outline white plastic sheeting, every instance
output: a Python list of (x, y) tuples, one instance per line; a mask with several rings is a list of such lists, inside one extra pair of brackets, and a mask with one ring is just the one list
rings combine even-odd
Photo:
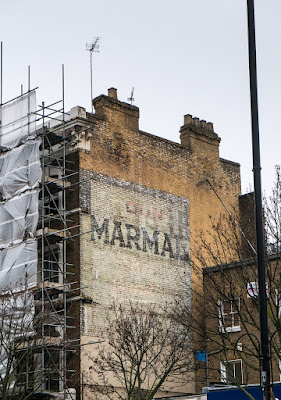
[[(6, 296), (2, 296), (0, 300), (0, 315), (1, 321), (0, 323), (1, 333), (5, 333), (8, 335), (15, 337), (28, 336), (28, 334), (33, 332), (33, 322), (32, 313), (34, 304), (34, 300), (31, 292), (26, 291), (23, 285), (23, 291), (16, 293), (10, 293)], [(4, 319), (6, 323), (2, 323)]]
[[(14, 340), (17, 338), (26, 339), (33, 334), (34, 300), (31, 292), (23, 291), (18, 293), (9, 293), (5, 296), (0, 296), (0, 336), (1, 340), (0, 353), (0, 374), (2, 377), (7, 376), (12, 379), (12, 375), (16, 373), (14, 367), (15, 363), (15, 359), (18, 353), (18, 343)], [(13, 379), (11, 381), (11, 388), (14, 384)]]
[(3, 378), (7, 374), (15, 373), (12, 366), (10, 371), (8, 367), (14, 360), (15, 355), (9, 350), (17, 337), (25, 338), (33, 332), (32, 322), (34, 317), (34, 300), (32, 292), (25, 290), (37, 286), (37, 261), (38, 257), (37, 243), (35, 236), (38, 220), (38, 202), (39, 186), (41, 178), (41, 171), (39, 153), (40, 140), (36, 139), (35, 113), (36, 107), (36, 95), (34, 90), (5, 105), (0, 108), (0, 213), (0, 333), (1, 337), (0, 356), (0, 374)]
[(41, 169), (39, 155), (40, 140), (30, 141), (20, 146), (0, 155), (0, 199), (6, 200), (25, 191), (39, 186), (39, 183), (41, 179)]
[(20, 290), (24, 284), (28, 288), (36, 286), (37, 282), (37, 244), (36, 240), (30, 239), (16, 246), (11, 247), (0, 251), (0, 292), (4, 292), (8, 289), (16, 290)]
[(34, 238), (38, 222), (38, 189), (31, 191), (27, 191), (20, 195), (0, 204), (0, 249), (17, 244), (28, 238)]
[(1, 122), (0, 139), (0, 150), (9, 150), (16, 147), (22, 143), (26, 142), (29, 139), (36, 138), (36, 127), (35, 125), (36, 115), (31, 113), (36, 112), (36, 94), (34, 90), (28, 94), (24, 95), (13, 101), (3, 106), (0, 115)]
[(39, 153), (40, 140), (36, 136), (35, 114), (36, 108), (36, 94), (35, 90), (15, 100), (0, 107), (0, 186), (0, 293), (21, 291), (20, 287), (24, 284), (29, 288), (34, 287), (37, 283), (37, 241), (34, 239), (38, 222), (38, 196), (41, 177), (41, 171)]

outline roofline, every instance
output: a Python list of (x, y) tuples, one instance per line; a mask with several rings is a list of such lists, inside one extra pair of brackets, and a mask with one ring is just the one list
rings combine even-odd
[(240, 167), (240, 163), (235, 162), (230, 160), (225, 159), (220, 157), (220, 161), (225, 162), (230, 164), (235, 165)]
[[(206, 274), (220, 272), (224, 270), (232, 269), (237, 268), (243, 266), (247, 266), (256, 263), (256, 259), (255, 258), (251, 258), (249, 259), (242, 260), (235, 262), (226, 264), (222, 264), (203, 268), (203, 275), (208, 275)], [(281, 254), (279, 253), (274, 253), (267, 256), (268, 261), (273, 261), (279, 259), (281, 259)]]

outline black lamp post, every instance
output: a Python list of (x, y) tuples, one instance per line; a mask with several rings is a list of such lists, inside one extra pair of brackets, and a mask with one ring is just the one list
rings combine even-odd
[(261, 178), (260, 153), (259, 132), (258, 111), (257, 88), (256, 48), (255, 35), (254, 0), (247, 0), (248, 24), (249, 63), (250, 82), (251, 102), (252, 139), (253, 165), (254, 181), (256, 228), (257, 259), (258, 269), (259, 291), (260, 330), (261, 336), (261, 383), (264, 393), (264, 400), (270, 400), (270, 366), (269, 353), (268, 332), (267, 303), (265, 277), (265, 256), (264, 235), (263, 214), (262, 201)]

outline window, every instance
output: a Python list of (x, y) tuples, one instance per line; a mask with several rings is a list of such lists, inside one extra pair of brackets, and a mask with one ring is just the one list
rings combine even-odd
[(224, 383), (228, 384), (241, 385), (243, 382), (242, 363), (242, 359), (237, 359), (239, 360), (234, 360), (225, 362), (221, 362), (221, 381)]
[[(258, 282), (248, 282), (247, 285), (247, 298), (253, 298), (257, 299), (259, 295), (259, 287)], [(266, 294), (268, 297), (269, 293), (268, 284), (266, 281)]]
[(46, 375), (45, 382), (45, 388), (46, 390), (55, 391), (59, 391), (60, 389), (60, 351), (57, 349), (49, 349), (49, 348), (44, 351), (44, 355), (45, 375)]
[(61, 258), (61, 254), (62, 254), (60, 245), (56, 244), (58, 245), (50, 245), (47, 250), (44, 254), (44, 281), (54, 282), (59, 283), (61, 280), (61, 270), (60, 266)]
[(220, 331), (225, 332), (236, 332), (241, 330), (240, 325), (240, 318), (239, 314), (240, 308), (240, 300), (241, 299), (238, 298), (231, 300), (223, 300), (219, 301), (219, 321)]
[(279, 368), (279, 379), (281, 382), (281, 354), (279, 354), (279, 360), (278, 364)]
[(281, 314), (281, 289), (275, 289), (276, 297), (276, 303), (277, 313), (278, 319), (280, 318)]
[(17, 373), (15, 381), (16, 385), (26, 389), (27, 390), (33, 390), (34, 382), (34, 372), (35, 368), (34, 359), (34, 355), (32, 351), (28, 348), (24, 349), (16, 350), (15, 357), (15, 361), (16, 373)]
[(50, 185), (48, 185), (48, 189), (46, 189), (45, 196), (45, 205), (47, 212), (48, 215), (56, 215), (60, 212), (59, 211), (63, 209), (63, 200), (62, 191), (60, 190), (60, 186), (57, 181), (62, 179), (62, 172), (61, 168), (52, 166), (49, 167), (49, 172), (48, 176), (52, 179), (56, 181), (58, 183), (54, 183), (54, 186)]

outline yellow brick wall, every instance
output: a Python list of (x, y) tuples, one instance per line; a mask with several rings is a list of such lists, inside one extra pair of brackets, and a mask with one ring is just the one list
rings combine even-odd
[(102, 95), (104, 104), (99, 106), (99, 99), (95, 103), (98, 117), (103, 118), (95, 120), (97, 125), (90, 143), (90, 152), (81, 152), (80, 157), (81, 168), (116, 178), (120, 178), (128, 182), (140, 183), (149, 188), (156, 189), (176, 195), (185, 197), (190, 200), (190, 223), (191, 239), (196, 238), (199, 233), (210, 228), (209, 215), (217, 216), (225, 210), (214, 192), (205, 180), (209, 180), (221, 198), (229, 208), (234, 207), (238, 208), (238, 196), (241, 190), (240, 183), (240, 169), (238, 164), (219, 158), (219, 140), (211, 139), (202, 135), (197, 135), (191, 132), (191, 146), (187, 145), (184, 139), (184, 132), (189, 129), (182, 129), (182, 145), (148, 134), (137, 129), (138, 108), (134, 107)]
[[(92, 301), (96, 304), (100, 304), (102, 308), (93, 306), (91, 311), (97, 315), (87, 318), (86, 331), (91, 335), (102, 334), (104, 324), (103, 315), (114, 301), (116, 303), (133, 300), (146, 304), (152, 303), (161, 306), (172, 302), (176, 294), (182, 293), (183, 287), (180, 283), (184, 274), (189, 280), (191, 275), (189, 258), (190, 250), (189, 223), (189, 203), (187, 199), (144, 187), (140, 185), (134, 185), (124, 181), (106, 177), (99, 174), (91, 174), (89, 212), (81, 215), (80, 225), (83, 232), (93, 231), (81, 237), (81, 276), (82, 296)], [(147, 238), (152, 239), (154, 233), (157, 244), (150, 249)], [(99, 237), (98, 232), (105, 221), (107, 227)], [(91, 320), (94, 327), (88, 327)]]
[[(106, 96), (101, 96), (94, 100), (96, 116), (87, 115), (95, 126), (87, 150), (79, 150), (80, 179), (86, 179), (80, 187), (80, 206), (83, 211), (80, 216), (80, 232), (92, 231), (94, 214), (100, 228), (104, 218), (108, 218), (110, 242), (115, 220), (120, 222), (125, 245), (120, 247), (120, 240), (115, 240), (115, 244), (104, 243), (104, 237), (93, 240), (91, 233), (80, 236), (80, 283), (82, 288), (81, 295), (86, 300), (81, 309), (81, 330), (83, 342), (102, 335), (103, 326), (108, 308), (112, 301), (121, 301), (134, 298), (142, 302), (162, 304), (172, 298), (178, 287), (179, 278), (183, 269), (189, 270), (189, 263), (170, 257), (166, 250), (165, 257), (152, 251), (144, 252), (140, 243), (141, 250), (137, 250), (134, 241), (131, 248), (126, 247), (128, 243), (125, 223), (139, 227), (146, 227), (150, 237), (155, 230), (159, 231), (159, 253), (163, 247), (164, 232), (170, 234), (172, 247), (176, 247), (173, 231), (181, 230), (181, 234), (185, 237), (183, 241), (188, 253), (192, 252), (200, 233), (210, 229), (210, 215), (215, 218), (226, 212), (216, 194), (207, 181), (208, 180), (228, 208), (238, 208), (238, 197), (240, 193), (240, 169), (238, 164), (219, 158), (219, 137), (203, 123), (188, 118), (181, 129), (181, 145), (139, 130), (139, 109)], [(81, 356), (82, 371), (88, 368), (88, 358)], [(183, 391), (195, 392), (195, 378), (191, 386), (183, 387)], [(191, 124), (196, 122), (198, 129)]]

